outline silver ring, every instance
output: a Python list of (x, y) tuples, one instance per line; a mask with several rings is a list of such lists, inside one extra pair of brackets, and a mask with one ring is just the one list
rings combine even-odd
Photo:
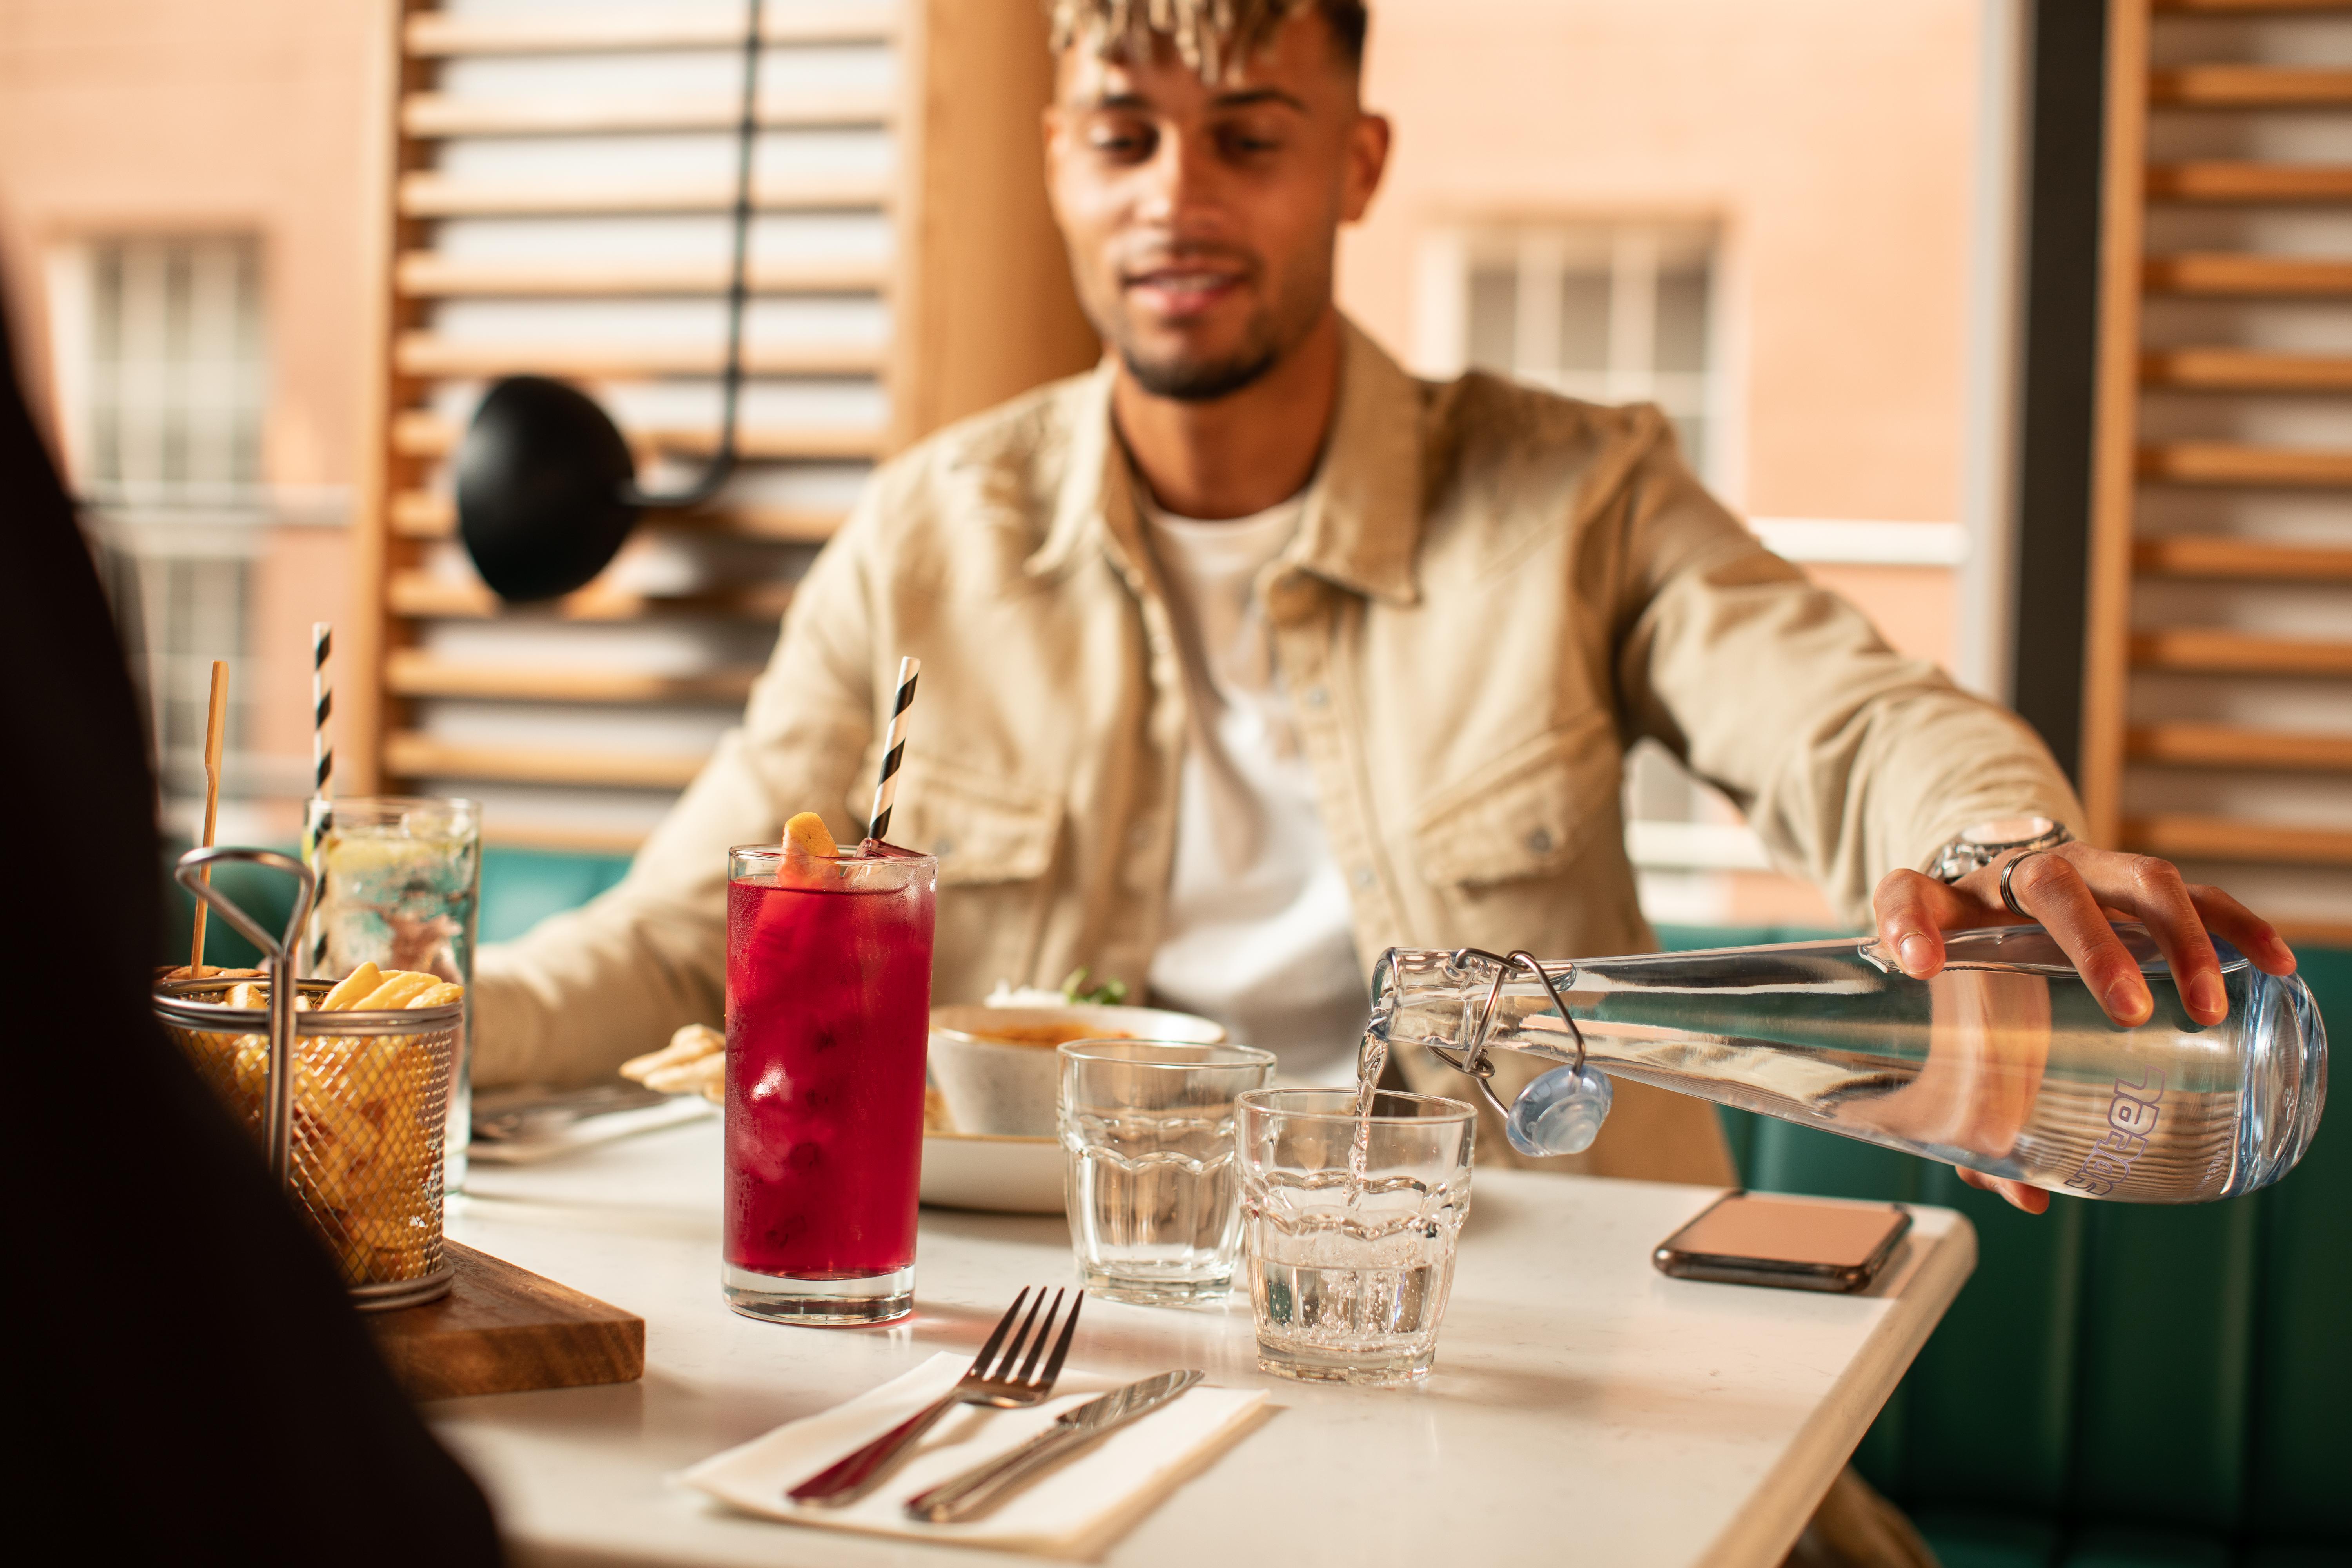
[(2005, 865), (2000, 875), (1999, 883), (2001, 900), (2008, 910), (2021, 920), (2032, 921), (2037, 919), (2020, 906), (2011, 886), (2011, 879), (2017, 868), (2027, 860), (2040, 855), (2047, 855), (2051, 851), (2044, 849), (2032, 849), (2018, 856)]

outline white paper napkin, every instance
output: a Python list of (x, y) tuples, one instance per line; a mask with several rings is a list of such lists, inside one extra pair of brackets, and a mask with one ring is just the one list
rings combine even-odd
[(1012, 1447), (1053, 1423), (1060, 1414), (1130, 1379), (1067, 1371), (1056, 1385), (1064, 1394), (1038, 1407), (1013, 1411), (966, 1406), (949, 1412), (866, 1497), (842, 1508), (804, 1507), (791, 1502), (784, 1491), (946, 1394), (968, 1367), (968, 1357), (941, 1352), (899, 1377), (830, 1410), (791, 1423), (699, 1463), (676, 1479), (743, 1510), (780, 1521), (909, 1538), (1064, 1553), (1091, 1552), (1151, 1507), (1198, 1462), (1236, 1436), (1266, 1403), (1265, 1392), (1196, 1386), (1170, 1404), (1108, 1435), (1033, 1480), (981, 1518), (950, 1525), (911, 1520), (902, 1511), (905, 1500)]

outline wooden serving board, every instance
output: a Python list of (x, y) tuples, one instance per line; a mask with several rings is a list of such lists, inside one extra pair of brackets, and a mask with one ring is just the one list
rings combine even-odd
[(449, 1240), (444, 1245), (456, 1268), (451, 1293), (433, 1303), (364, 1315), (394, 1376), (418, 1400), (635, 1381), (645, 1373), (645, 1326), (642, 1318), (509, 1263)]

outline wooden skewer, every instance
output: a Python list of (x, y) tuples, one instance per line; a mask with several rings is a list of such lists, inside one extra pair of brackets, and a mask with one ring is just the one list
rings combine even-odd
[[(215, 660), (212, 665), (209, 704), (204, 759), (206, 780), (205, 810), (200, 847), (210, 847), (214, 844), (225, 738), (228, 665), (224, 661)], [(207, 973), (204, 963), (208, 905), (199, 897), (194, 907), (190, 975), (199, 979)], [(201, 873), (202, 881), (209, 885), (211, 869), (207, 865)]]

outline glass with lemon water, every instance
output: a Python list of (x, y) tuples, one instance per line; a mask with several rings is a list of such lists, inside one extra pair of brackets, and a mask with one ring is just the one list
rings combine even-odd
[(474, 997), (471, 971), (477, 935), (480, 874), (480, 809), (476, 802), (460, 798), (354, 797), (310, 801), (303, 850), (319, 885), (302, 960), (306, 976), (338, 980), (370, 961), (383, 968), (429, 973), (465, 986), (463, 1023), (451, 1061), (446, 1150), (446, 1190), (461, 1191), (467, 1173), (470, 1127), (470, 1070)]

